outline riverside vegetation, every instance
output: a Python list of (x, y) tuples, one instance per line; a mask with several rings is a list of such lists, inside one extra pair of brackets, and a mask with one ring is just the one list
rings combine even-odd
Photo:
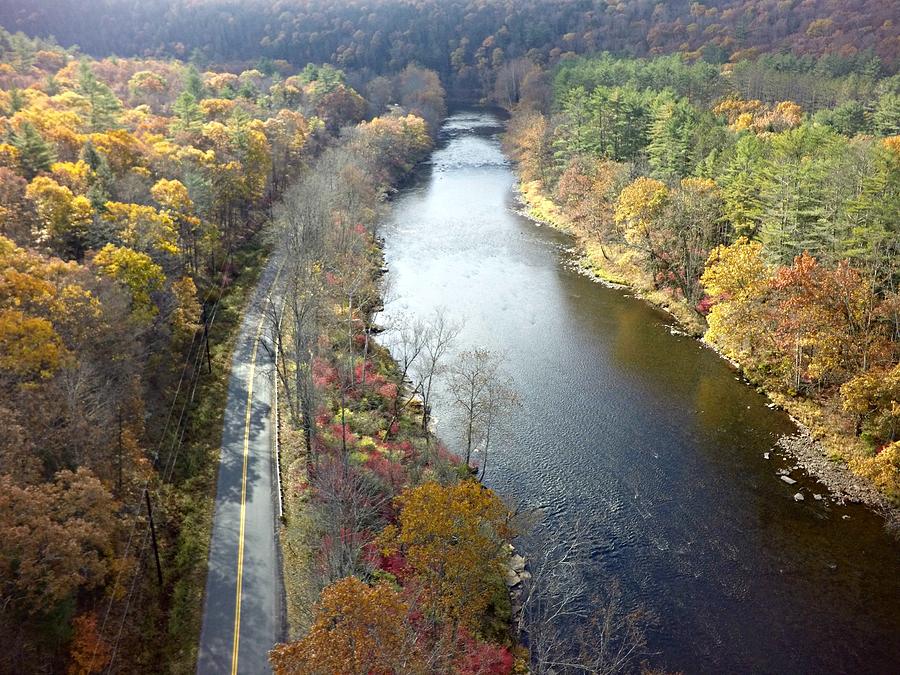
[[(508, 138), (532, 212), (580, 236), (588, 265), (601, 278), (633, 284), (730, 357), (824, 440), (831, 452), (896, 500), (900, 460), (897, 271), (900, 92), (896, 74), (898, 25), (887, 3), (868, 1), (690, 3), (486, 2), (165, 2), (46, 3), (22, 0), (0, 7), (0, 22), (33, 35), (57, 35), (67, 45), (0, 30), (0, 625), (2, 671), (136, 672), (193, 671), (230, 347), (248, 291), (270, 249), (285, 251), (285, 305), (277, 320), (285, 438), (289, 604), (316, 608), (292, 613), (292, 642), (274, 649), (276, 670), (509, 672), (516, 669), (632, 671), (643, 640), (637, 622), (604, 608), (598, 623), (625, 635), (614, 650), (580, 661), (554, 662), (572, 636), (548, 619), (584, 604), (558, 567), (533, 565), (531, 654), (522, 653), (508, 636), (509, 599), (502, 583), (514, 521), (507, 507), (428, 431), (429, 398), (435, 378), (445, 377), (457, 400), (463, 448), (486, 450), (512, 400), (493, 356), (472, 349), (456, 362), (447, 359), (452, 325), (388, 326), (393, 355), (375, 343), (380, 261), (375, 225), (384, 198), (429, 150), (445, 109), (440, 79), (456, 97), (490, 100), (515, 111)], [(163, 575), (158, 584), (150, 551), (147, 503), (153, 504)], [(602, 49), (638, 56), (680, 54), (647, 60), (576, 56)], [(568, 552), (546, 554), (568, 565)]]
[(831, 459), (842, 462), (877, 486), (888, 499), (900, 502), (900, 341), (900, 235), (897, 218), (900, 208), (900, 82), (897, 77), (881, 76), (877, 62), (848, 62), (846, 75), (829, 77), (822, 61), (776, 56), (722, 66), (688, 62), (677, 56), (646, 60), (619, 59), (607, 55), (562, 63), (553, 73), (533, 72), (516, 105), (506, 142), (519, 164), (523, 197), (533, 216), (575, 233), (584, 249), (584, 268), (606, 281), (631, 285), (651, 301), (668, 309), (682, 324), (738, 364), (744, 373), (820, 438)]
[[(428, 123), (418, 116), (380, 118), (360, 124), (320, 157), (312, 171), (288, 190), (275, 222), (283, 262), (284, 306), (272, 312), (278, 358), (278, 379), (283, 403), (286, 516), (283, 531), (290, 631), (300, 639), (274, 648), (270, 658), (277, 673), (390, 672), (508, 673), (525, 663), (510, 634), (510, 601), (504, 578), (514, 526), (511, 513), (498, 496), (475, 480), (465, 460), (451, 454), (431, 433), (427, 417), (433, 379), (444, 374), (455, 329), (437, 318), (431, 325), (393, 326), (397, 360), (372, 338), (380, 330), (372, 323), (380, 301), (381, 259), (375, 230), (385, 195), (432, 149)], [(461, 362), (453, 371), (474, 381), (464, 424), (483, 448), (501, 411), (494, 378), (485, 355)], [(428, 93), (438, 122), (443, 116), (443, 92), (435, 74), (431, 73), (415, 88), (421, 97)]]

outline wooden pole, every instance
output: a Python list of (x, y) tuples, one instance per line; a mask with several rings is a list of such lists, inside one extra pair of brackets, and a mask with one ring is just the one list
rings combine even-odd
[(149, 495), (149, 491), (145, 488), (144, 493), (148, 514), (153, 547), (158, 581), (160, 588), (163, 584), (163, 580), (159, 555), (158, 544), (153, 517), (151, 504)]

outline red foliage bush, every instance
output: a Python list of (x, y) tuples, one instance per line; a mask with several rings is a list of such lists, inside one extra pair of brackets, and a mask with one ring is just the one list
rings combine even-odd
[(696, 304), (696, 311), (702, 315), (706, 316), (709, 312), (712, 307), (715, 303), (715, 301), (711, 296), (706, 295)]
[(364, 464), (365, 468), (372, 472), (377, 478), (387, 485), (398, 491), (407, 483), (408, 478), (405, 468), (400, 464), (390, 460), (377, 451), (370, 455)]
[(384, 398), (389, 400), (393, 400), (397, 398), (398, 392), (398, 388), (396, 384), (391, 382), (389, 382), (382, 385), (378, 388), (377, 393)]
[(478, 641), (466, 632), (462, 630), (457, 643), (457, 651), (459, 655), (454, 662), (454, 671), (462, 675), (509, 675), (512, 671), (515, 661), (514, 657), (506, 647)]
[(312, 365), (313, 377), (313, 381), (315, 386), (320, 389), (334, 384), (339, 381), (339, 376), (336, 368), (326, 361), (319, 358), (315, 358)]
[(404, 555), (398, 551), (388, 555), (383, 555), (374, 541), (365, 546), (364, 555), (364, 559), (375, 568), (382, 570), (391, 574), (402, 584), (411, 571)]

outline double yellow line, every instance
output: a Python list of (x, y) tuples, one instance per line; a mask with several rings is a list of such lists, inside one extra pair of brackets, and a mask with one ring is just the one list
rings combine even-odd
[(242, 585), (245, 533), (247, 480), (249, 457), (249, 448), (253, 391), (258, 347), (266, 317), (264, 312), (255, 334), (248, 377), (247, 394), (243, 448), (243, 458), (238, 555), (236, 589), (236, 599), (234, 623), (233, 650), (231, 671), (232, 675), (236, 675), (238, 671), (238, 662), (240, 631)]
[(277, 285), (284, 266), (283, 260), (277, 271), (274, 279), (262, 304), (263, 308), (261, 317), (255, 333), (251, 355), (248, 377), (244, 435), (241, 497), (236, 588), (236, 595), (231, 675), (237, 675), (240, 634), (242, 583), (245, 536), (247, 479), (249, 459), (249, 453), (253, 391), (258, 348), (266, 318), (265, 307), (272, 302), (272, 295)]

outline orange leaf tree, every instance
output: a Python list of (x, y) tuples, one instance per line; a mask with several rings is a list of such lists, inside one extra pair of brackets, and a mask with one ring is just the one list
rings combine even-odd
[(335, 673), (367, 675), (374, 673), (425, 673), (424, 665), (415, 648), (415, 637), (407, 621), (409, 609), (397, 590), (385, 583), (371, 586), (354, 577), (347, 577), (332, 584), (324, 590), (316, 609), (316, 618), (308, 634), (303, 638), (292, 643), (277, 645), (270, 653), (270, 660), (276, 675), (331, 675)]

